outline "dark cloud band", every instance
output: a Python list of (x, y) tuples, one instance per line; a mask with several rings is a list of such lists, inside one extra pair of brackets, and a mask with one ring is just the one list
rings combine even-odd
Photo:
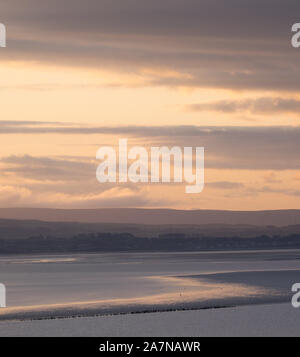
[[(130, 137), (135, 138), (135, 144), (139, 140), (143, 143), (147, 137), (147, 144), (151, 146), (151, 140), (154, 146), (160, 145), (177, 146), (201, 146), (205, 147), (206, 157), (205, 164), (207, 168), (232, 169), (286, 170), (300, 170), (300, 160), (299, 156), (300, 148), (300, 127), (216, 127), (182, 126), (146, 127), (141, 126), (125, 127), (47, 127), (14, 126), (10, 126), (2, 126), (0, 132), (3, 134), (74, 134), (95, 135), (95, 149), (102, 144), (100, 139), (97, 145), (97, 135), (113, 135), (121, 137)], [(49, 167), (57, 167), (49, 161)], [(110, 145), (118, 144), (116, 136), (115, 142)], [(59, 167), (63, 166), (63, 162), (61, 162)], [(75, 164), (70, 163), (71, 166)]]
[[(44, 62), (54, 65), (81, 66), (135, 73), (140, 74), (145, 85), (211, 87), (254, 90), (258, 89), (298, 91), (300, 74), (299, 64), (299, 52), (291, 46), (291, 27), (296, 20), (295, 15), (300, 13), (300, 4), (298, 0), (286, 0), (283, 5), (282, 0), (185, 0), (151, 0), (88, 0), (42, 1), (36, 0), (11, 1), (0, 0), (2, 21), (8, 25), (8, 47), (1, 54), (1, 59), (22, 61), (26, 60)], [(168, 76), (159, 74), (143, 76), (141, 71), (146, 67), (176, 71), (183, 76)]]

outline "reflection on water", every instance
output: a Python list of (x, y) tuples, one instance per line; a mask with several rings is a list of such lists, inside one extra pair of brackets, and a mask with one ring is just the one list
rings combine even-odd
[(287, 251), (273, 251), (174, 253), (137, 253), (91, 254), (40, 256), (26, 256), (0, 257), (0, 281), (7, 286), (7, 303), (8, 307), (41, 306), (53, 305), (58, 306), (75, 305), (83, 307), (88, 304), (100, 305), (121, 304), (175, 304), (179, 302), (219, 300), (225, 300), (231, 297), (247, 297), (276, 296), (276, 278), (273, 285), (264, 286), (264, 280), (260, 278), (260, 284), (255, 285), (255, 275), (250, 285), (243, 275), (235, 281), (227, 281), (207, 279), (208, 275), (214, 273), (255, 271), (260, 270), (260, 277), (264, 271), (298, 269), (299, 265), (300, 250)]

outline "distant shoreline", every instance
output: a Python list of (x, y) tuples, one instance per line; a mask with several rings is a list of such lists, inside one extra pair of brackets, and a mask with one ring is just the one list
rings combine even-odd
[(236, 224), (246, 224), (260, 226), (266, 226), (270, 225), (279, 226), (283, 226), (299, 224), (300, 220), (300, 209), (255, 210), (251, 211), (221, 210), (189, 210), (167, 209), (163, 208), (159, 209), (137, 208), (111, 208), (79, 209), (30, 208), (0, 208), (0, 218), (5, 219), (32, 220), (38, 220), (52, 222), (71, 222), (92, 223), (147, 224), (151, 225), (170, 224)]
[(20, 239), (8, 238), (10, 239), (0, 239), (0, 255), (27, 254), (33, 254), (82, 253), (95, 252), (99, 253), (118, 252), (185, 252), (192, 251), (196, 252), (207, 251), (262, 250), (270, 249), (274, 250), (279, 249), (300, 249), (300, 234), (293, 234), (281, 237), (281, 236), (270, 237), (265, 235), (261, 236), (246, 238), (236, 236), (230, 237), (198, 237), (186, 237), (183, 235), (170, 234), (165, 237), (158, 238), (140, 237), (127, 233), (81, 233), (68, 237), (64, 237), (52, 235), (41, 235)]

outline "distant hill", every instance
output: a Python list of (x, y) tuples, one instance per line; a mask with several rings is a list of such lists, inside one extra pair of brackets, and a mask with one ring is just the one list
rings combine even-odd
[(300, 249), (300, 225), (280, 227), (266, 226), (212, 224), (200, 225), (143, 225), (107, 223), (52, 222), (25, 220), (10, 220), (0, 219), (0, 255), (12, 254), (65, 253), (106, 252), (130, 252), (139, 251), (148, 252), (155, 251), (159, 252), (182, 251), (223, 250), (268, 249)]
[(75, 236), (96, 233), (121, 234), (131, 234), (137, 237), (146, 238), (170, 238), (184, 235), (186, 237), (231, 237), (250, 238), (264, 235), (270, 237), (276, 236), (285, 237), (292, 234), (300, 234), (300, 225), (282, 226), (265, 226), (243, 225), (220, 224), (184, 225), (177, 224), (171, 225), (150, 225), (122, 223), (93, 223), (71, 222), (52, 222), (33, 220), (0, 219), (0, 239), (12, 239), (16, 240), (34, 237), (44, 237), (71, 238)]
[(241, 224), (236, 225), (228, 224), (202, 224), (198, 225), (188, 224), (175, 224), (153, 225), (122, 223), (93, 223), (71, 222), (50, 222), (34, 220), (26, 220), (0, 219), (0, 255), (11, 254), (56, 253), (132, 251), (190, 251), (213, 250), (256, 249), (300, 249), (300, 225), (279, 226), (260, 226)]
[(132, 208), (108, 209), (59, 209), (37, 208), (0, 208), (0, 218), (5, 219), (32, 220), (38, 220), (52, 222), (71, 222), (94, 223), (112, 223), (133, 224), (156, 225), (186, 225), (219, 224), (267, 226), (284, 226), (300, 224), (300, 210), (279, 210), (257, 211), (233, 211), (211, 210), (183, 210), (161, 209), (136, 209)]

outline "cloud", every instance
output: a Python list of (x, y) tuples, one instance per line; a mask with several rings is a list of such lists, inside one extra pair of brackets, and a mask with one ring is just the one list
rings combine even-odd
[(274, 115), (280, 113), (293, 113), (298, 114), (300, 109), (300, 100), (295, 99), (291, 98), (267, 97), (260, 97), (262, 98), (239, 100), (223, 100), (187, 105), (187, 110), (195, 112), (208, 111), (227, 113), (231, 113), (248, 111), (254, 114)]
[[(205, 148), (205, 162), (206, 168), (230, 169), (273, 170), (300, 170), (300, 127), (282, 127), (278, 126), (260, 127), (212, 127), (190, 126), (138, 126), (116, 127), (48, 127), (13, 125), (3, 126), (0, 130), (1, 134), (39, 134), (43, 133), (96, 135), (100, 134), (113, 135), (115, 138), (111, 145), (118, 145), (118, 137), (134, 138), (134, 146), (139, 142), (143, 146), (147, 137), (147, 145), (154, 146), (200, 146)], [(79, 158), (72, 159), (42, 159), (25, 156), (21, 158), (12, 157), (3, 159), (8, 164), (17, 164), (16, 168), (11, 168), (7, 170), (19, 170), (30, 176), (29, 167), (32, 174), (41, 175), (56, 178), (72, 173), (73, 177), (81, 177), (94, 171), (94, 158), (87, 162)], [(95, 144), (95, 152), (100, 145)]]
[[(66, 123), (54, 121), (32, 121), (14, 120), (0, 120), (0, 127), (11, 126), (34, 126), (53, 125), (65, 125)], [(70, 123), (67, 124), (70, 125)]]
[(151, 205), (152, 198), (146, 195), (144, 190), (140, 189), (139, 191), (133, 190), (126, 187), (113, 187), (100, 193), (95, 190), (93, 193), (79, 193), (69, 194), (64, 192), (62, 193), (55, 193), (40, 195), (39, 199), (46, 203), (46, 207), (62, 207), (83, 208), (87, 207), (91, 208), (104, 207), (108, 208), (119, 207), (142, 207)]
[(209, 187), (217, 189), (228, 190), (232, 190), (244, 188), (244, 184), (243, 183), (227, 181), (218, 181), (214, 182), (209, 182), (204, 185), (207, 187)]
[(11, 205), (15, 206), (25, 204), (29, 202), (32, 197), (32, 192), (28, 189), (23, 187), (19, 187), (12, 185), (1, 185), (0, 188), (0, 201), (2, 206), (11, 206)]
[[(173, 195), (179, 189), (172, 185), (153, 185), (125, 183), (121, 184), (108, 184), (102, 185), (97, 182), (95, 175), (96, 166), (93, 159), (78, 157), (35, 157), (27, 155), (4, 157), (0, 159), (1, 179), (0, 195), (1, 206), (14, 207), (18, 206), (79, 208), (90, 207), (168, 207), (195, 201), (199, 202), (199, 196), (183, 197)], [(205, 189), (204, 198), (208, 199), (214, 190), (214, 196), (225, 198), (241, 197), (250, 197), (255, 195), (282, 194), (289, 196), (299, 196), (299, 190), (296, 186), (292, 189), (286, 187), (278, 180), (274, 181), (274, 174), (268, 177), (272, 179), (262, 181), (263, 185), (258, 183), (254, 184), (228, 180), (210, 181), (205, 184)], [(225, 168), (239, 169), (241, 167), (257, 170), (260, 162), (255, 155), (242, 160), (243, 154), (239, 148), (231, 161), (223, 154), (219, 157), (215, 157), (216, 152), (209, 152), (205, 163), (207, 167), (216, 169)], [(273, 163), (285, 169), (291, 165), (280, 156)], [(181, 187), (184, 196), (184, 182)], [(169, 189), (173, 194), (168, 194)], [(219, 177), (223, 176), (219, 171)], [(263, 184), (268, 181), (268, 185)]]
[[(154, 0), (150, 1), (146, 0), (72, 0), (44, 2), (39, 0), (7, 1), (1, 0), (1, 16), (8, 29), (8, 46), (1, 54), (1, 60), (32, 61), (56, 65), (78, 66), (134, 73), (140, 75), (145, 85), (212, 87), (239, 89), (299, 90), (299, 53), (291, 45), (291, 27), (295, 21), (295, 14), (300, 13), (300, 4), (298, 0), (286, 0), (282, 7), (282, 0), (227, 0), (226, 3), (215, 0)], [(144, 72), (148, 68), (156, 68), (154, 73)], [(166, 75), (170, 71), (181, 75)]]
[[(163, 199), (160, 202), (150, 195), (145, 186), (135, 185), (131, 183), (127, 183), (120, 185), (109, 183), (101, 186), (96, 179), (96, 162), (91, 159), (79, 157), (74, 157), (70, 158), (64, 157), (36, 157), (28, 155), (22, 156), (13, 156), (3, 157), (0, 159), (1, 175), (2, 181), (0, 187), (0, 204), (9, 207), (22, 206), (55, 207), (70, 207), (75, 208), (92, 207), (132, 207), (157, 206), (163, 205), (167, 202)], [(8, 183), (13, 181), (13, 185)]]
[(40, 190), (35, 186), (33, 184), (30, 190), (26, 185), (22, 187), (15, 185), (0, 185), (0, 200), (2, 207), (20, 207), (24, 206), (29, 207), (82, 208), (90, 207), (91, 208), (104, 207), (108, 208), (117, 207), (141, 207), (154, 205), (157, 206), (163, 205), (167, 202), (163, 200), (159, 202), (157, 201), (143, 189), (135, 190), (125, 187), (113, 187), (103, 190), (100, 192), (95, 189), (93, 192), (73, 192), (71, 193), (67, 191), (67, 184), (65, 184), (65, 190), (60, 192), (58, 191), (46, 191)]
[(75, 159), (39, 157), (35, 157), (28, 155), (22, 156), (10, 156), (1, 158), (0, 163), (2, 163), (2, 175), (14, 174), (25, 178), (29, 178), (37, 180), (59, 181), (63, 180), (74, 181), (81, 181), (85, 178), (89, 179), (95, 176), (96, 164), (92, 158), (89, 160), (85, 160), (79, 157)]
[(280, 194), (293, 197), (298, 196), (300, 196), (300, 189), (291, 189), (276, 187), (265, 185), (267, 186), (251, 188), (247, 188), (247, 193), (254, 194), (262, 193), (264, 194), (269, 193), (271, 194), (275, 193), (276, 194)]

